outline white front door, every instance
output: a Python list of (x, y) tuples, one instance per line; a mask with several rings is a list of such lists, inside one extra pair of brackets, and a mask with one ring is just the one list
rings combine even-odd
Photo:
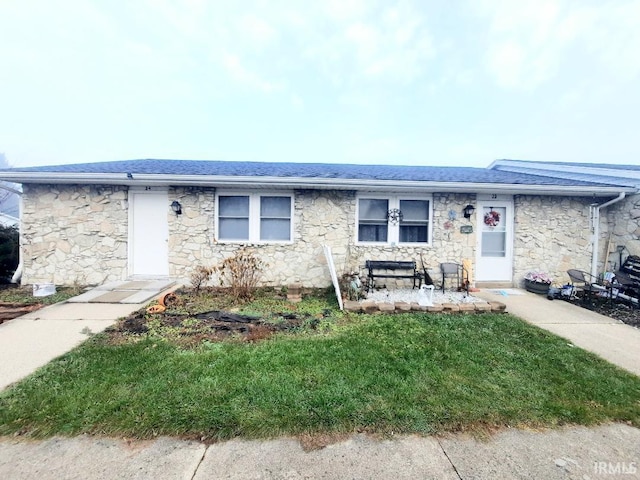
[(130, 190), (129, 194), (130, 212), (129, 246), (129, 275), (150, 276), (168, 276), (169, 272), (168, 259), (168, 194), (166, 190)]
[(496, 195), (494, 199), (484, 200), (479, 197), (477, 207), (477, 223), (478, 227), (477, 240), (476, 281), (483, 282), (511, 282), (513, 277), (513, 200), (509, 197)]

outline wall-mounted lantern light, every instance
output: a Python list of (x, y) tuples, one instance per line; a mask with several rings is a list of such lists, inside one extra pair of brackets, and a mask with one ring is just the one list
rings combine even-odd
[(182, 214), (182, 207), (180, 203), (178, 201), (174, 200), (171, 204), (171, 208), (176, 215), (177, 216)]
[(466, 219), (470, 219), (471, 215), (474, 213), (475, 209), (475, 208), (473, 205), (469, 204), (463, 209), (463, 214)]

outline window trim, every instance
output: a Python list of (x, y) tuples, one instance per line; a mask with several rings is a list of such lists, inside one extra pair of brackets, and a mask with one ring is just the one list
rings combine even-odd
[[(294, 244), (294, 231), (295, 194), (292, 191), (268, 190), (261, 191), (233, 190), (216, 191), (215, 198), (214, 227), (215, 229), (215, 242), (223, 244)], [(244, 196), (249, 197), (249, 239), (220, 239), (219, 211), (220, 213), (219, 201), (220, 197), (227, 196)], [(260, 240), (261, 217), (260, 206), (262, 197), (285, 197), (290, 199), (290, 219), (289, 240)]]
[[(399, 194), (391, 195), (383, 193), (368, 192), (364, 194), (356, 196), (355, 232), (356, 245), (369, 246), (389, 246), (412, 247), (420, 247), (431, 246), (433, 241), (433, 195), (423, 195)], [(387, 200), (389, 209), (400, 208), (400, 201), (411, 200), (429, 201), (427, 242), (400, 242), (400, 223), (397, 225), (388, 224), (387, 242), (379, 242), (361, 241), (359, 238), (360, 214), (360, 199), (374, 199)]]

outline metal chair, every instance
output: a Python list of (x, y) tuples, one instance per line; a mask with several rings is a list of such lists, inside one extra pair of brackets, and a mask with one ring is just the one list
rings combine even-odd
[(455, 279), (457, 283), (457, 291), (465, 290), (468, 295), (469, 282), (468, 279), (468, 275), (463, 265), (453, 262), (445, 262), (440, 264), (441, 274), (442, 272), (442, 291), (444, 294), (446, 279), (449, 278)]
[(611, 295), (610, 287), (604, 286), (598, 282), (598, 278), (585, 271), (574, 269), (569, 269), (567, 273), (569, 277), (572, 288), (570, 299), (576, 299), (581, 292), (581, 299), (583, 303), (591, 304), (594, 296), (599, 293), (605, 292), (610, 299)]

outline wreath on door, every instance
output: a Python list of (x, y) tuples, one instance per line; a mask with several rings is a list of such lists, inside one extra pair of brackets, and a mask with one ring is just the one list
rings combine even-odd
[(500, 215), (497, 211), (490, 210), (490, 211), (486, 213), (484, 217), (484, 221), (485, 225), (492, 227), (494, 227), (498, 225), (500, 221)]

